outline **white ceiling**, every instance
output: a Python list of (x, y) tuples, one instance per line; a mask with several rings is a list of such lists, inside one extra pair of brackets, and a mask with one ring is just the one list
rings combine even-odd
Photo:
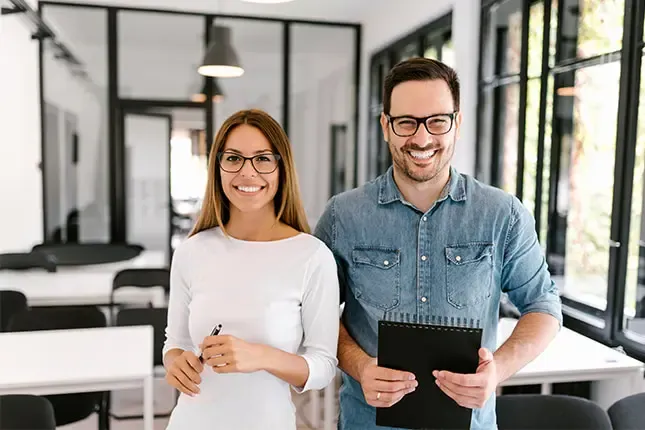
[(388, 0), (295, 0), (289, 3), (271, 4), (265, 4), (251, 3), (240, 0), (95, 0), (87, 1), (71, 0), (77, 3), (90, 3), (114, 6), (178, 10), (192, 12), (205, 12), (209, 13), (251, 15), (255, 16), (315, 20), (327, 20), (349, 22), (360, 22), (369, 7), (373, 7), (375, 3)]

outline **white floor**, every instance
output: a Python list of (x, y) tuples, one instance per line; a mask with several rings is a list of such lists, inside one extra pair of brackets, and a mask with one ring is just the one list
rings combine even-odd
[[(112, 392), (112, 413), (118, 415), (133, 415), (140, 414), (142, 410), (142, 395), (141, 390), (126, 390), (128, 391)], [(311, 425), (312, 421), (310, 402), (310, 393), (306, 393), (302, 395), (298, 395), (294, 393), (294, 402), (296, 405), (298, 416), (298, 430), (315, 430), (319, 428)], [(174, 401), (172, 389), (171, 391), (162, 379), (156, 382), (155, 393), (155, 413), (163, 413), (171, 410)], [(77, 423), (59, 427), (60, 430), (98, 430), (98, 422), (97, 415), (94, 414), (87, 419)], [(112, 419), (110, 430), (138, 430), (142, 428), (142, 420), (120, 420)], [(167, 419), (157, 419), (155, 422), (155, 430), (164, 430), (167, 423)], [(320, 399), (319, 403), (322, 408), (322, 393), (320, 393)], [(319, 417), (320, 423), (322, 423), (322, 417)]]

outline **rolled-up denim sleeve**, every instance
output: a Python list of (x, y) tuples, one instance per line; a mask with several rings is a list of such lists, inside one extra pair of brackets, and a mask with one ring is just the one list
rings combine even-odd
[(511, 218), (505, 241), (502, 274), (502, 291), (507, 293), (510, 300), (518, 309), (522, 315), (535, 312), (548, 314), (554, 316), (562, 324), (562, 315), (561, 302), (557, 286), (551, 278), (544, 254), (539, 244), (533, 217), (527, 209), (517, 198), (513, 197)]

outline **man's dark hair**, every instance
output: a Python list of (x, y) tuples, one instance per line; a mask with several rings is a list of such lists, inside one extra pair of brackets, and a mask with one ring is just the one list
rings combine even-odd
[(431, 59), (415, 57), (401, 62), (394, 66), (389, 72), (385, 78), (383, 92), (383, 113), (390, 114), (392, 90), (399, 84), (409, 81), (419, 81), (440, 79), (446, 82), (452, 94), (455, 112), (459, 110), (460, 90), (459, 80), (455, 71), (450, 67), (439, 61)]

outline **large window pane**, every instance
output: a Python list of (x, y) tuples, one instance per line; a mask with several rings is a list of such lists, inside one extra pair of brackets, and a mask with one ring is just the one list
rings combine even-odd
[[(215, 25), (230, 28), (232, 44), (244, 69), (244, 74), (240, 77), (218, 79), (218, 84), (224, 94), (214, 107), (214, 118), (215, 132), (219, 129), (223, 121), (232, 114), (243, 109), (256, 108), (264, 110), (281, 124), (283, 123), (283, 102), (282, 98), (283, 88), (283, 35), (284, 27), (282, 23), (240, 19), (215, 19)], [(199, 77), (195, 70), (194, 77), (197, 81)]]
[(617, 51), (621, 49), (622, 45), (624, 11), (625, 7), (625, 0), (561, 0), (562, 17), (561, 36), (562, 60), (577, 58), (586, 58), (601, 54)]
[(291, 79), (289, 91), (290, 103), (289, 132), (298, 171), (304, 204), (310, 223), (314, 225), (331, 195), (339, 191), (353, 187), (355, 136), (356, 125), (355, 118), (355, 80), (356, 34), (354, 28), (298, 24), (292, 24), (291, 29), (291, 56), (290, 69)]
[(496, 75), (516, 74), (520, 72), (521, 54), (522, 4), (521, 0), (508, 0), (491, 6), (484, 22), (484, 35), (486, 39), (483, 56), (483, 78), (489, 78)]
[(64, 29), (57, 36), (64, 44), (71, 47), (72, 53), (82, 65), (78, 68), (71, 67), (49, 43), (45, 43), (43, 59), (44, 135), (43, 172), (44, 176), (46, 241), (67, 242), (106, 242), (110, 240), (109, 175), (108, 163), (107, 70), (107, 11), (100, 9), (46, 5), (43, 9), (43, 18), (55, 28)]
[(203, 83), (199, 78), (197, 69), (201, 63), (204, 52), (205, 17), (199, 16), (131, 11), (118, 11), (118, 62), (119, 96), (123, 98), (176, 100), (190, 100)]
[(513, 84), (497, 89), (501, 96), (501, 103), (497, 104), (496, 109), (496, 117), (497, 138), (499, 141), (501, 153), (500, 152), (501, 171), (499, 175), (501, 188), (512, 194), (516, 194), (517, 178), (518, 136), (519, 102), (519, 84)]
[(544, 3), (541, 1), (532, 5), (530, 9), (529, 24), (528, 64), (528, 77), (539, 77), (541, 74), (542, 58), (544, 18)]
[(560, 280), (564, 295), (602, 310), (606, 309), (606, 299), (608, 279), (609, 245), (612, 207), (620, 63), (616, 62), (583, 69), (558, 76), (555, 84), (559, 86), (554, 115), (554, 124), (560, 145), (559, 174), (557, 181), (557, 192), (556, 211), (550, 217), (550, 267)]
[(536, 199), (535, 195), (536, 189), (538, 142), (539, 120), (540, 79), (532, 79), (528, 81), (527, 88), (526, 122), (525, 135), (524, 169), (523, 176), (523, 202), (530, 212), (534, 214), (536, 203)]
[(625, 292), (624, 327), (633, 333), (640, 335), (645, 341), (645, 216), (645, 200), (644, 196), (645, 190), (644, 184), (645, 180), (645, 63), (641, 68), (641, 78), (638, 129), (632, 198), (627, 278)]

